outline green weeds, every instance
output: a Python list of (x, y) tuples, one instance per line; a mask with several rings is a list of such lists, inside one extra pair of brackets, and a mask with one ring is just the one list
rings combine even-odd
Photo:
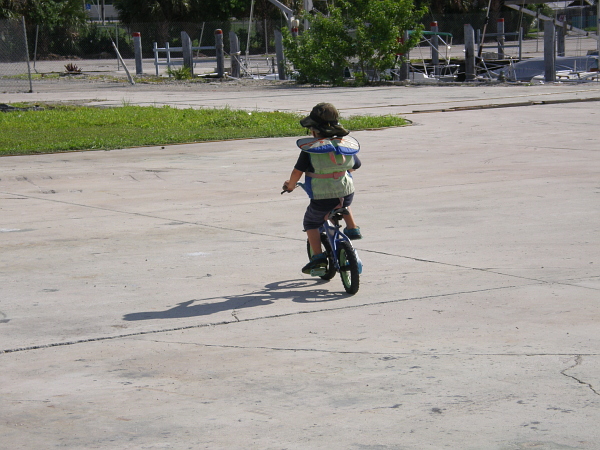
[[(298, 122), (301, 117), (296, 114), (280, 112), (266, 112), (225, 109), (177, 109), (169, 107), (147, 107), (131, 106), (125, 103), (122, 107), (108, 108), (98, 108), (75, 106), (47, 106), (41, 111), (13, 111), (0, 114), (0, 156), (87, 150), (104, 150), (142, 146), (162, 145), (178, 143), (271, 137), (301, 136), (305, 133)], [(353, 131), (371, 128), (391, 127), (405, 125), (407, 121), (397, 116), (357, 116), (341, 120), (345, 127)]]

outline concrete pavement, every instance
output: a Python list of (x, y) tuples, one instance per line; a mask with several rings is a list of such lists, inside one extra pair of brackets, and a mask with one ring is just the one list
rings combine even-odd
[[(399, 87), (352, 89), (317, 89), (269, 86), (249, 89), (218, 85), (197, 92), (185, 85), (165, 92), (126, 87), (84, 87), (20, 95), (104, 104), (120, 101), (217, 107), (234, 102), (241, 108), (308, 110), (318, 100), (335, 102), (343, 113), (407, 114), (414, 126), (352, 133), (361, 142), (363, 167), (355, 175), (358, 192), (354, 209), (365, 238), (356, 244), (365, 266), (358, 295), (347, 297), (338, 277), (327, 283), (300, 274), (305, 258), (301, 220), (307, 200), (301, 192), (283, 196), (279, 192), (295, 161), (294, 139), (265, 139), (21, 157), (2, 158), (0, 173), (0, 377), (1, 448), (28, 448), (485, 449), (598, 449), (600, 388), (599, 158), (597, 85)], [(550, 99), (552, 104), (514, 105), (529, 99)], [(455, 107), (479, 108), (501, 103), (508, 107), (460, 110)], [(14, 101), (12, 95), (2, 94), (0, 102)]]
[(130, 104), (145, 106), (169, 106), (179, 108), (201, 108), (226, 107), (265, 111), (280, 110), (306, 113), (324, 97), (335, 100), (343, 116), (358, 114), (410, 114), (414, 112), (428, 112), (460, 108), (500, 106), (514, 106), (550, 102), (593, 100), (600, 99), (600, 83), (571, 84), (567, 83), (554, 83), (542, 85), (506, 84), (479, 85), (475, 84), (457, 84), (394, 86), (377, 86), (360, 88), (298, 87), (290, 82), (256, 80), (226, 81), (214, 81), (206, 83), (138, 84), (132, 86), (125, 83), (82, 82), (77, 80), (53, 80), (35, 83), (32, 94), (16, 93), (0, 93), (0, 103), (11, 103), (23, 101), (36, 102), (58, 102), (67, 101), (94, 106), (121, 106)]

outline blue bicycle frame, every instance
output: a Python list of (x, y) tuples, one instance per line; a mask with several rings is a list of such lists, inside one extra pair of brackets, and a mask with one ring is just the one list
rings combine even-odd
[[(341, 231), (340, 221), (344, 215), (349, 213), (347, 208), (341, 207), (333, 210), (326, 215), (324, 223), (319, 229), (321, 237), (321, 242), (325, 247), (328, 263), (326, 268), (314, 269), (310, 272), (312, 276), (318, 276), (325, 280), (330, 280), (336, 273), (340, 273), (341, 278), (346, 292), (352, 295), (358, 291), (359, 287), (359, 276), (362, 272), (362, 263), (348, 236)], [(308, 242), (306, 246), (311, 257), (311, 248)], [(305, 187), (303, 183), (296, 183), (301, 187), (306, 191)], [(289, 192), (285, 188), (282, 193)]]

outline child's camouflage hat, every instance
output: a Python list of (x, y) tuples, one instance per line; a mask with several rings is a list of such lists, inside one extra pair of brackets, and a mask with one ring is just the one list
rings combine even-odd
[(324, 137), (345, 136), (350, 132), (338, 123), (339, 114), (335, 106), (330, 103), (319, 103), (311, 111), (310, 115), (301, 120), (300, 123), (303, 127), (310, 128), (315, 128)]

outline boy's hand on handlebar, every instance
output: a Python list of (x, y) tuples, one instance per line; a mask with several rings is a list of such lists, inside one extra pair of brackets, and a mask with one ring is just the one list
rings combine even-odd
[(282, 193), (285, 192), (292, 192), (295, 188), (296, 186), (290, 184), (290, 180), (286, 180), (288, 181), (285, 181), (282, 187), (283, 191)]

